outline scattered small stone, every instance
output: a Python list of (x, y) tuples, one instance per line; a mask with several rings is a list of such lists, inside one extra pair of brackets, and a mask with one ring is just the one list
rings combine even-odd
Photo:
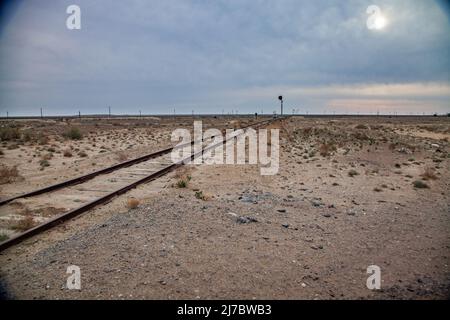
[(287, 228), (289, 228), (290, 225), (288, 224), (282, 224), (282, 227)]
[(322, 217), (330, 218), (331, 216), (331, 214), (327, 213), (326, 213), (322, 215), (324, 216)]
[(252, 217), (247, 217), (241, 216), (239, 217), (238, 217), (236, 221), (237, 221), (237, 223), (243, 224), (247, 224), (251, 223), (258, 222), (257, 219), (256, 219)]
[(311, 202), (314, 207), (319, 207), (323, 205), (323, 203), (319, 200), (312, 200)]
[(239, 216), (235, 213), (231, 212), (227, 212), (226, 214), (231, 216), (235, 218), (236, 218)]
[(357, 212), (355, 211), (357, 210), (351, 209), (347, 211), (347, 215), (354, 216), (355, 216)]
[(286, 213), (286, 209), (278, 209), (277, 211), (281, 213)]

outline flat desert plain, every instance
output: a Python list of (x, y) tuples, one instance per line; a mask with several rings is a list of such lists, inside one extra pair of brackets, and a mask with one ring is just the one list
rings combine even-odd
[[(310, 117), (293, 116), (273, 123), (268, 127), (280, 129), (280, 170), (276, 176), (261, 176), (258, 165), (188, 165), (115, 198), (111, 201), (0, 253), (0, 295), (5, 298), (48, 299), (382, 299), (449, 299), (450, 293), (450, 117)], [(6, 120), (0, 122), (0, 199), (6, 198), (95, 171), (173, 145), (170, 134), (177, 128), (193, 129), (193, 117), (178, 117)], [(18, 199), (0, 208), (0, 240), (5, 240), (90, 199), (54, 193), (39, 198)], [(250, 117), (212, 116), (201, 118), (205, 128), (232, 128), (258, 121)], [(82, 290), (66, 289), (67, 268), (72, 265), (80, 266)], [(381, 272), (381, 290), (369, 290), (366, 285), (370, 265), (379, 265)], [(110, 179), (103, 182), (103, 188), (114, 182)]]

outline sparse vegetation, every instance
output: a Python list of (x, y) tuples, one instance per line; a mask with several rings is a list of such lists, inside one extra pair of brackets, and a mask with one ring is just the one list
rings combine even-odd
[(191, 179), (191, 177), (190, 175), (186, 175), (182, 177), (181, 177), (176, 184), (177, 187), (180, 188), (186, 188), (188, 185)]
[(413, 186), (416, 188), (421, 189), (429, 188), (429, 186), (424, 182), (420, 180), (417, 180), (413, 182)]
[(5, 184), (13, 182), (20, 178), (19, 172), (18, 171), (17, 166), (9, 167), (5, 165), (1, 164), (0, 165), (0, 184)]
[(70, 150), (65, 150), (63, 154), (64, 157), (72, 157), (73, 156)]
[(334, 152), (337, 150), (337, 149), (334, 143), (324, 143), (320, 145), (319, 150), (319, 154), (324, 157), (329, 156)]
[(207, 198), (203, 193), (202, 191), (196, 191), (195, 193), (195, 197), (198, 199), (205, 201), (207, 200)]
[(49, 143), (49, 138), (45, 135), (44, 135), (41, 133), (38, 138), (38, 141), (39, 145), (45, 145)]
[(20, 231), (22, 232), (30, 229), (36, 226), (36, 224), (32, 216), (27, 216), (16, 223), (13, 227), (14, 230)]
[(0, 242), (3, 242), (9, 239), (9, 236), (3, 233), (0, 233)]
[(45, 167), (49, 167), (50, 165), (49, 161), (46, 159), (41, 159), (39, 162), (40, 167), (41, 165), (41, 169), (44, 169)]
[(120, 151), (121, 152), (117, 152), (116, 155), (119, 162), (124, 162), (128, 160), (128, 156), (126, 152)]
[(353, 177), (359, 175), (359, 173), (355, 170), (353, 169), (349, 171), (348, 174), (349, 177)]
[(20, 139), (21, 136), (19, 131), (17, 128), (11, 127), (0, 127), (0, 140), (3, 141), (8, 141)]
[(83, 136), (81, 132), (78, 128), (74, 127), (73, 127), (69, 129), (62, 135), (66, 138), (73, 140), (81, 140)]
[(127, 201), (127, 208), (130, 209), (134, 209), (138, 207), (140, 203), (138, 199), (134, 198), (129, 198)]
[(435, 170), (433, 168), (427, 167), (424, 172), (421, 176), (423, 180), (436, 180), (437, 178), (436, 173), (435, 175)]

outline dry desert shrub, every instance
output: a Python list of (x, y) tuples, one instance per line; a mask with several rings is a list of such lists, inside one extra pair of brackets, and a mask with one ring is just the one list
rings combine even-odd
[(121, 162), (124, 162), (128, 160), (128, 157), (127, 153), (126, 153), (122, 151), (116, 153), (117, 160)]
[(0, 242), (3, 242), (9, 239), (9, 236), (3, 233), (0, 233)]
[(47, 161), (52, 159), (53, 158), (53, 154), (52, 153), (48, 153), (44, 155), (40, 158), (43, 160), (47, 160)]
[(205, 201), (209, 199), (208, 198), (202, 191), (196, 191), (195, 193), (195, 197), (198, 199)]
[(0, 127), (0, 140), (3, 141), (8, 141), (20, 139), (21, 136), (18, 128), (12, 127)]
[(38, 139), (39, 146), (40, 145), (45, 145), (49, 143), (49, 138), (45, 135), (41, 133), (40, 132)]
[(353, 177), (359, 175), (359, 174), (355, 169), (354, 171), (353, 169), (348, 172), (349, 177)]
[(430, 187), (424, 182), (420, 180), (417, 180), (413, 182), (413, 186), (416, 188), (421, 189), (426, 189)]
[(138, 199), (134, 198), (130, 198), (127, 200), (127, 204), (126, 204), (128, 209), (134, 209), (138, 207), (140, 203)]
[(24, 218), (16, 223), (13, 227), (13, 229), (20, 231), (22, 231), (22, 232), (30, 229), (36, 226), (36, 224), (32, 216), (28, 216)]
[(192, 178), (190, 175), (187, 175), (182, 177), (177, 181), (176, 186), (179, 188), (185, 188), (187, 187), (189, 183)]
[(68, 139), (75, 140), (81, 140), (83, 136), (81, 132), (78, 128), (74, 127), (71, 128), (70, 128), (65, 132), (64, 132), (63, 136)]
[(334, 143), (330, 142), (331, 143), (322, 143), (319, 147), (319, 154), (324, 157), (329, 156), (333, 153), (331, 152), (335, 152), (337, 149)]
[(64, 157), (72, 157), (72, 154), (70, 150), (65, 150), (63, 154)]
[(5, 166), (7, 165), (0, 164), (0, 184), (5, 184), (13, 182), (21, 178), (18, 171), (17, 166), (9, 167)]
[(421, 176), (423, 179), (424, 180), (436, 180), (438, 178), (435, 173), (435, 170), (433, 168), (427, 167), (424, 172)]

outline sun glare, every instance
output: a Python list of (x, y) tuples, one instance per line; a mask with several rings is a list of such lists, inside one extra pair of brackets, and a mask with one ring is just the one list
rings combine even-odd
[(380, 15), (376, 18), (375, 23), (375, 27), (377, 30), (381, 30), (382, 29), (387, 25), (387, 21), (385, 17)]

